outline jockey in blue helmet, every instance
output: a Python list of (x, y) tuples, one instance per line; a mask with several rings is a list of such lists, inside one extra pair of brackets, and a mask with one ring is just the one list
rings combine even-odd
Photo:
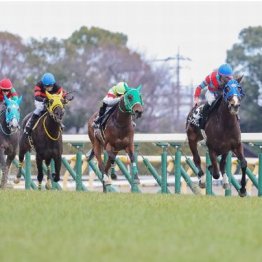
[(24, 130), (24, 134), (27, 136), (31, 136), (32, 129), (41, 115), (45, 112), (45, 102), (47, 98), (46, 97), (46, 91), (50, 93), (51, 94), (58, 94), (62, 92), (62, 95), (65, 100), (65, 103), (73, 99), (73, 97), (68, 97), (63, 87), (57, 84), (54, 75), (51, 73), (45, 73), (42, 77), (40, 81), (35, 85), (34, 90), (34, 94), (35, 102), (34, 100), (35, 108), (35, 109), (30, 119), (27, 123)]
[(50, 73), (45, 73), (42, 77), (41, 79), (42, 83), (46, 86), (50, 86), (55, 84), (56, 82), (54, 75)]
[(226, 83), (233, 78), (233, 72), (232, 67), (228, 64), (227, 63), (219, 66), (219, 68), (208, 75), (202, 83), (196, 87), (195, 93), (194, 96), (194, 104), (195, 106), (199, 104), (199, 98), (202, 90), (206, 88), (207, 87), (208, 89), (205, 95), (207, 102), (204, 106), (202, 112), (202, 117), (199, 124), (201, 129), (204, 129), (209, 113), (209, 112), (211, 105), (215, 100), (217, 96), (218, 92), (222, 91)]

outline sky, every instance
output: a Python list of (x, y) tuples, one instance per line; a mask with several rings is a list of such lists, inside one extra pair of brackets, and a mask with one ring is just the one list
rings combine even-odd
[(181, 61), (181, 82), (198, 84), (213, 70), (226, 61), (226, 51), (232, 48), (233, 44), (237, 43), (239, 34), (241, 30), (250, 26), (257, 26), (262, 25), (262, 2), (258, 1), (253, 2), (247, 1), (152, 1), (67, 1), (42, 2), (38, 1), (29, 2), (23, 1), (16, 2), (11, 1), (0, 3), (0, 31), (7, 31), (18, 35), (25, 39), (30, 37), (39, 38), (49, 37), (66, 38), (82, 26), (90, 27), (94, 26), (114, 32), (124, 33), (128, 38), (128, 47), (144, 54), (149, 61), (159, 65), (167, 63), (175, 73), (174, 60), (169, 62), (156, 62), (156, 60), (175, 56), (179, 50), (180, 55), (191, 59), (191, 61)]

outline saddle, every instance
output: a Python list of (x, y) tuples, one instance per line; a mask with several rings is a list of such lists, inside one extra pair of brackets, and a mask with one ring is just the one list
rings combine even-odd
[(100, 117), (102, 118), (99, 131), (97, 131), (96, 130), (95, 135), (101, 143), (104, 143), (104, 138), (105, 140), (104, 133), (105, 128), (106, 130), (106, 125), (108, 120), (112, 114), (115, 110), (118, 104), (115, 105), (111, 107), (107, 107), (106, 112)]
[[(198, 106), (193, 108), (187, 120), (187, 123), (195, 126), (200, 129), (199, 122), (202, 117), (202, 113), (204, 105), (204, 104)], [(219, 95), (216, 99), (211, 105), (209, 109), (209, 116), (212, 112), (216, 111), (220, 104), (222, 100), (222, 95)]]
[(118, 104), (115, 105), (107, 108), (106, 111), (102, 117), (101, 124), (101, 130), (104, 130), (106, 126), (107, 122), (109, 118), (116, 108)]

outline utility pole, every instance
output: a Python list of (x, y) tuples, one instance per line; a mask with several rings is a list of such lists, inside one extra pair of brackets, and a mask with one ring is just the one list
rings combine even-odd
[(153, 60), (157, 62), (158, 61), (166, 62), (174, 60), (175, 62), (175, 72), (176, 80), (174, 85), (172, 89), (171, 90), (172, 100), (173, 98), (174, 103), (171, 104), (172, 110), (172, 114), (174, 117), (173, 121), (171, 122), (175, 123), (176, 122), (177, 123), (180, 119), (180, 109), (182, 105), (188, 105), (189, 103), (182, 102), (181, 97), (182, 94), (181, 91), (180, 75), (181, 71), (181, 61), (193, 61), (189, 58), (181, 55), (180, 54), (179, 47), (177, 53), (175, 56), (171, 56), (163, 59), (159, 59)]

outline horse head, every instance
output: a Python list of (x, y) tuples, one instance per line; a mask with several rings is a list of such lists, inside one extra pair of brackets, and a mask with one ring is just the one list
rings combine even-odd
[(126, 92), (124, 95), (124, 101), (125, 111), (130, 113), (136, 116), (136, 118), (138, 118), (142, 116), (143, 110), (143, 105), (144, 105), (140, 91), (142, 87), (140, 84), (137, 88), (132, 88), (125, 85), (126, 91)]
[(50, 93), (46, 91), (47, 101), (46, 107), (49, 114), (53, 119), (56, 122), (60, 124), (62, 123), (62, 121), (64, 114), (64, 108), (62, 92), (61, 92), (58, 94), (50, 94)]
[(226, 102), (228, 106), (228, 108), (231, 114), (236, 115), (240, 112), (239, 111), (241, 100), (244, 96), (245, 95), (240, 84), (240, 81), (242, 80), (237, 80), (233, 79), (229, 81), (228, 81), (223, 90), (223, 97)]
[(5, 111), (5, 119), (8, 127), (12, 133), (17, 131), (20, 127), (19, 123), (20, 119), (20, 109), (19, 107), (22, 100), (22, 96), (21, 95), (18, 99), (12, 100), (14, 99), (10, 99), (5, 96), (4, 95), (4, 100), (6, 108)]

